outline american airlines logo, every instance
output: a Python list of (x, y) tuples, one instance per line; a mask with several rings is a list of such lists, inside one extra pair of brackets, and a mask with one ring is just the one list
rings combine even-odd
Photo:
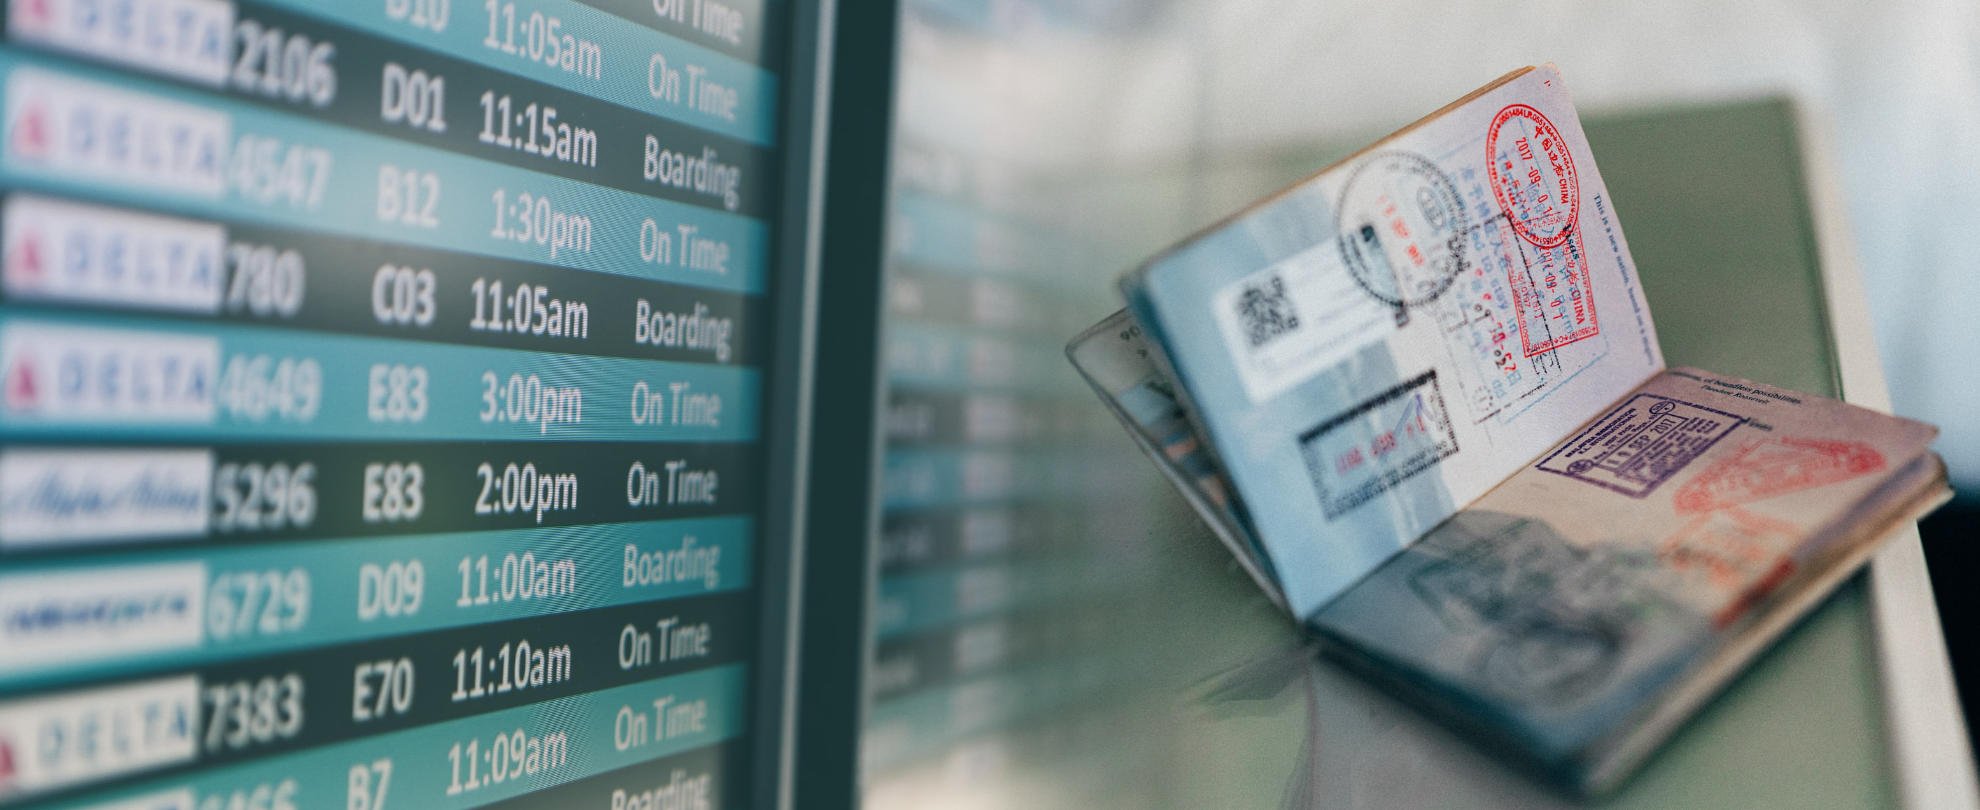
[(196, 646), (201, 641), (206, 571), (201, 563), (171, 563), (165, 564), (72, 569), (54, 573), (23, 573), (0, 577), (0, 674), (157, 651)]
[[(187, 675), (0, 703), (0, 802), (193, 760), (196, 753), (199, 683), (195, 676)], [(183, 804), (173, 803), (181, 794), (165, 793), (111, 805), (119, 809), (189, 807), (189, 794)]]
[(221, 225), (137, 213), (91, 205), (82, 205), (26, 195), (13, 195), (6, 200), (4, 217), (0, 217), (4, 238), (0, 248), (6, 292), (12, 297), (84, 302), (134, 308), (157, 309), (209, 314), (220, 310), (225, 269), (226, 231)]
[(206, 423), (214, 420), (220, 349), (216, 338), (16, 322), (0, 327), (0, 397), (5, 416), (17, 420), (61, 423), (142, 422)]
[(140, 3), (93, 0), (17, 0), (8, 5), (8, 33), (15, 38), (140, 68), (221, 86), (227, 78), (234, 14), (233, 4), (219, 0), (156, 0)]
[(156, 539), (204, 536), (208, 527), (208, 489), (215, 461), (207, 450), (59, 450), (15, 449), (0, 452), (0, 548), (35, 548), (123, 539)]

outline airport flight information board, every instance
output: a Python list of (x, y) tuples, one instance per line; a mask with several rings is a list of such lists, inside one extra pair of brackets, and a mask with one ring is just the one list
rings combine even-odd
[(685, 810), (743, 804), (752, 773), (763, 561), (779, 548), (762, 515), (774, 496), (765, 438), (773, 354), (788, 8), (776, 0), (8, 0), (0, 59), (0, 261), (0, 806), (229, 810), (452, 808), (497, 804)]

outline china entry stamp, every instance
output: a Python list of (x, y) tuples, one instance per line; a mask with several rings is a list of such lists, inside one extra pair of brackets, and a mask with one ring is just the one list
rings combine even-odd
[(1520, 263), (1508, 266), (1514, 302), (1515, 317), (1524, 357), (1532, 358), (1599, 334), (1599, 324), (1595, 313), (1590, 275), (1577, 230), (1559, 247), (1532, 251), (1537, 255), (1529, 256), (1521, 249)]
[(1486, 141), (1487, 165), (1494, 194), (1517, 234), (1537, 248), (1555, 248), (1567, 242), (1577, 225), (1580, 196), (1578, 177), (1568, 145), (1554, 125), (1539, 110), (1524, 104), (1511, 104), (1501, 110), (1492, 120)]
[(1546, 116), (1531, 106), (1516, 103), (1503, 108), (1493, 119), (1486, 138), (1487, 171), (1493, 193), (1509, 227), (1528, 247), (1516, 249), (1519, 261), (1508, 267), (1524, 356), (1533, 357), (1599, 334), (1588, 265), (1578, 221), (1581, 194), (1578, 174), (1566, 140)]

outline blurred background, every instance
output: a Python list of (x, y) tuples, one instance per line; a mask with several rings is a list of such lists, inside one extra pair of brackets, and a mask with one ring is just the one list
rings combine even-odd
[[(1980, 375), (1968, 366), (1980, 352), (1980, 275), (1969, 271), (1980, 196), (1980, 4), (1939, 0), (1638, 4), (1047, 0), (904, 0), (900, 9), (887, 226), (883, 502), (861, 769), (866, 807), (1420, 806), (1449, 800), (1460, 784), (1478, 802), (1528, 807), (1557, 801), (1503, 775), (1325, 667), (1314, 667), (1292, 632), (1155, 475), (1061, 357), (1063, 341), (1119, 307), (1112, 280), (1154, 251), (1520, 65), (1556, 62), (1570, 81), (1649, 287), (1661, 261), (1723, 261), (1723, 294), (1764, 299), (1759, 261), (1814, 265), (1814, 241), (1859, 267), (1876, 344), (1897, 413), (1935, 423), (1961, 499), (1927, 524), (1927, 546), (1957, 667), (1968, 673), (1970, 539), (1980, 510)], [(1773, 655), (1655, 763), (1619, 804), (1697, 801), (1700, 769), (1778, 800), (1797, 796), (1809, 806), (1891, 805), (1898, 791), (1886, 766), (1859, 583), (1784, 644), (1825, 650), (1827, 676)], [(1689, 212), (1685, 194), (1648, 195), (1663, 154), (1719, 154), (1732, 164), (1669, 166), (1673, 175), (1748, 183), (1744, 154), (1781, 167), (1790, 203), (1800, 182), (1837, 189), (1843, 233), (1814, 223), (1781, 231), (1768, 200)], [(1817, 749), (1721, 750), (1751, 724), (1791, 731), (1795, 706), (1829, 705)], [(1777, 382), (1834, 379), (1834, 363), (1782, 346), (1799, 366), (1749, 372)], [(1738, 330), (1684, 333), (1694, 322), (1659, 312), (1665, 341), (1703, 347)], [(1739, 236), (1748, 225), (1784, 248), (1745, 250)], [(1704, 256), (1680, 249), (1694, 226), (1713, 232)], [(1632, 211), (1633, 198), (1671, 208)]]

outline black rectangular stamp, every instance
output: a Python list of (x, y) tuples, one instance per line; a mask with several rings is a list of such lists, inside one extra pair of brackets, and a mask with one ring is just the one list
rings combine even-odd
[(1547, 455), (1535, 468), (1590, 483), (1638, 499), (1646, 496), (1748, 419), (1738, 415), (1658, 395), (1637, 394)]
[(1404, 382), (1299, 435), (1303, 456), (1327, 517), (1332, 520), (1458, 452), (1454, 431), (1433, 370)]

